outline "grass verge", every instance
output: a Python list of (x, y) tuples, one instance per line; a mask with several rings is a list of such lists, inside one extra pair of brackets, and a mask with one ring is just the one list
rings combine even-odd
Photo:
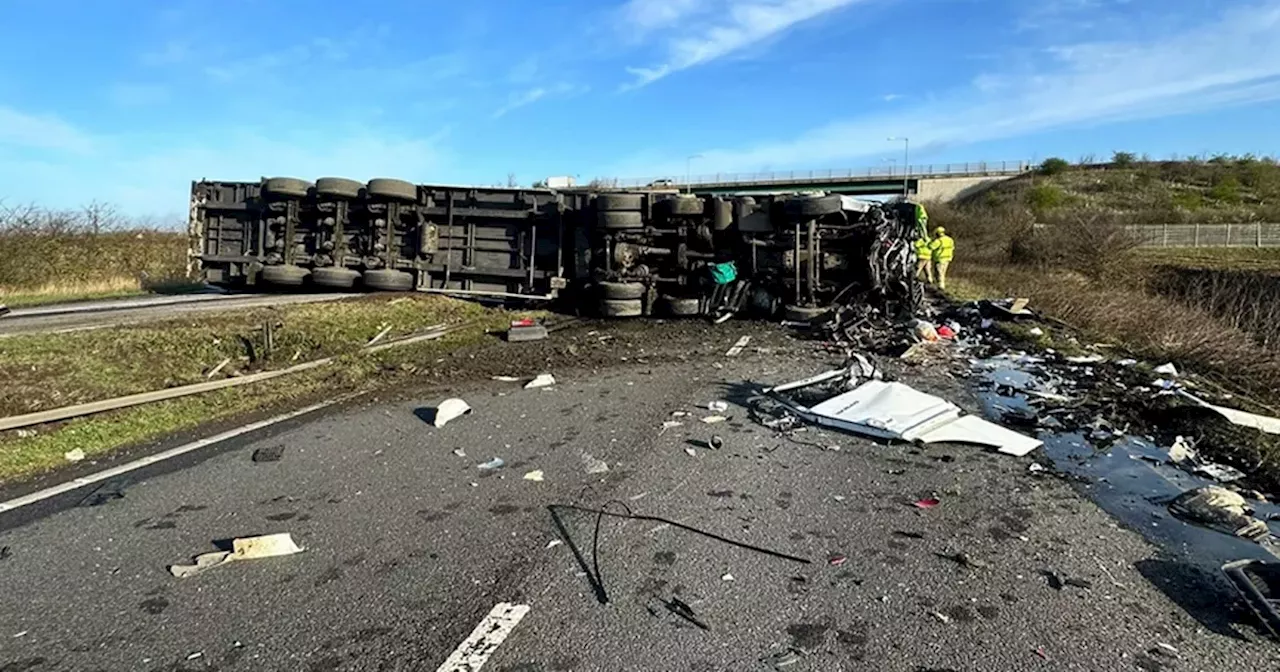
[[(0, 482), (20, 479), (66, 465), (64, 453), (78, 448), (91, 458), (195, 427), (207, 422), (403, 382), (422, 372), (441, 353), (482, 339), (486, 330), (501, 328), (511, 314), (436, 296), (369, 297), (332, 303), (265, 309), (241, 315), (227, 314), (94, 331), (12, 337), (0, 341), (0, 378), (7, 381), (0, 393), (0, 417), (207, 380), (207, 373), (225, 359), (232, 358), (216, 377), (268, 370), (331, 355), (341, 356), (333, 365), (280, 379), (70, 420), (45, 426), (0, 433)], [(389, 326), (385, 339), (410, 334), (430, 325), (465, 322), (471, 325), (441, 339), (365, 355), (353, 352)], [(272, 347), (268, 348), (264, 325), (270, 325)]]

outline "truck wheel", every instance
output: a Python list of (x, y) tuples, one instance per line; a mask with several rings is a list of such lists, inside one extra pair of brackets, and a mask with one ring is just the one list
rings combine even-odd
[(822, 196), (816, 196), (800, 197), (787, 200), (785, 206), (790, 214), (805, 217), (817, 217), (836, 213), (842, 211), (842, 202), (839, 195), (826, 195)]
[(359, 198), (360, 192), (365, 186), (360, 182), (344, 178), (330, 177), (324, 177), (316, 180), (315, 191), (317, 195), (355, 199)]
[(417, 186), (407, 181), (385, 178), (376, 178), (368, 182), (367, 189), (367, 195), (391, 199), (409, 201), (416, 201), (418, 197)]
[(808, 322), (829, 312), (830, 308), (825, 306), (821, 308), (804, 306), (787, 305), (784, 309), (784, 319), (789, 321)]
[(642, 209), (643, 203), (643, 196), (640, 194), (627, 194), (602, 194), (597, 196), (595, 200), (596, 209), (600, 212), (613, 211), (638, 211)]
[(602, 211), (598, 213), (599, 224), (603, 229), (610, 230), (640, 229), (644, 227), (643, 217), (641, 212), (612, 211)]
[(413, 275), (407, 272), (389, 269), (379, 269), (375, 270), (368, 270), (363, 273), (363, 283), (366, 288), (381, 291), (410, 291), (414, 289), (414, 280)]
[(601, 282), (599, 285), (602, 299), (609, 300), (630, 300), (639, 299), (643, 297), (646, 291), (646, 286), (642, 283), (608, 282)]
[(633, 299), (629, 300), (603, 300), (600, 304), (600, 310), (603, 317), (636, 317), (642, 315), (643, 305), (641, 299)]
[(667, 311), (670, 315), (679, 317), (694, 316), (700, 314), (700, 303), (698, 298), (684, 298), (680, 297), (664, 296), (662, 299)]
[(287, 196), (301, 198), (305, 198), (311, 185), (307, 182), (300, 179), (284, 177), (274, 177), (265, 180), (262, 187), (263, 192), (269, 194), (279, 196)]
[(669, 205), (670, 214), (674, 215), (685, 216), (702, 215), (706, 209), (702, 199), (695, 196), (682, 195), (666, 201)]
[(352, 269), (340, 267), (322, 267), (313, 269), (311, 275), (312, 281), (315, 285), (339, 289), (351, 289), (361, 277), (360, 273)]
[(310, 274), (310, 270), (294, 265), (270, 265), (263, 268), (261, 274), (261, 279), (266, 282), (286, 286), (302, 286)]

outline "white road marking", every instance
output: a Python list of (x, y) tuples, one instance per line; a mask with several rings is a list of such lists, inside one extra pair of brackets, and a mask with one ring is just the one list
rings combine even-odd
[(440, 667), (436, 672), (478, 672), (485, 664), (497, 648), (509, 635), (531, 608), (527, 605), (516, 605), (505, 603), (498, 603)]
[(343, 397), (310, 406), (227, 431), (101, 471), (0, 503), (0, 513), (6, 512), (44, 500), (82, 487), (118, 476), (140, 468), (182, 455), (207, 446), (211, 445), (336, 404), (347, 399)]
[(736, 356), (741, 353), (750, 341), (752, 336), (743, 336), (726, 352), (726, 356), (731, 357)]

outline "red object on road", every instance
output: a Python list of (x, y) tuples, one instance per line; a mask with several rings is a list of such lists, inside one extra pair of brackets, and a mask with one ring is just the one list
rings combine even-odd
[(838, 566), (844, 564), (847, 560), (846, 556), (837, 554), (830, 557), (829, 560), (829, 564), (833, 566)]
[(913, 502), (913, 505), (918, 508), (925, 509), (930, 509), (936, 507), (941, 503), (939, 499), (930, 497), (932, 498), (924, 498)]
[(936, 331), (939, 337), (946, 339), (950, 339), (954, 338), (956, 334), (948, 325), (942, 325), (938, 327), (937, 326)]
[(513, 327), (525, 327), (534, 326), (536, 323), (533, 318), (525, 318), (523, 319), (515, 320), (511, 321), (510, 326)]

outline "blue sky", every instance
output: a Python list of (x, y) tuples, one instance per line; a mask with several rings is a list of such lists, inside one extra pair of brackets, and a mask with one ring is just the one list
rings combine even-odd
[(101, 199), (130, 214), (164, 216), (183, 212), (190, 179), (254, 180), (263, 175), (398, 177), (422, 183), (503, 184), (511, 172), (522, 185), (550, 175), (627, 178), (683, 174), (690, 154), (695, 173), (901, 165), (901, 146), (886, 137), (910, 136), (913, 163), (1099, 156), (1123, 149), (1158, 157), (1218, 152), (1275, 154), (1280, 141), (1280, 0), (660, 0), (533, 2), (510, 0), (367, 0), (361, 3), (282, 0), (115, 0), (0, 0), (0, 200), (62, 208)]

